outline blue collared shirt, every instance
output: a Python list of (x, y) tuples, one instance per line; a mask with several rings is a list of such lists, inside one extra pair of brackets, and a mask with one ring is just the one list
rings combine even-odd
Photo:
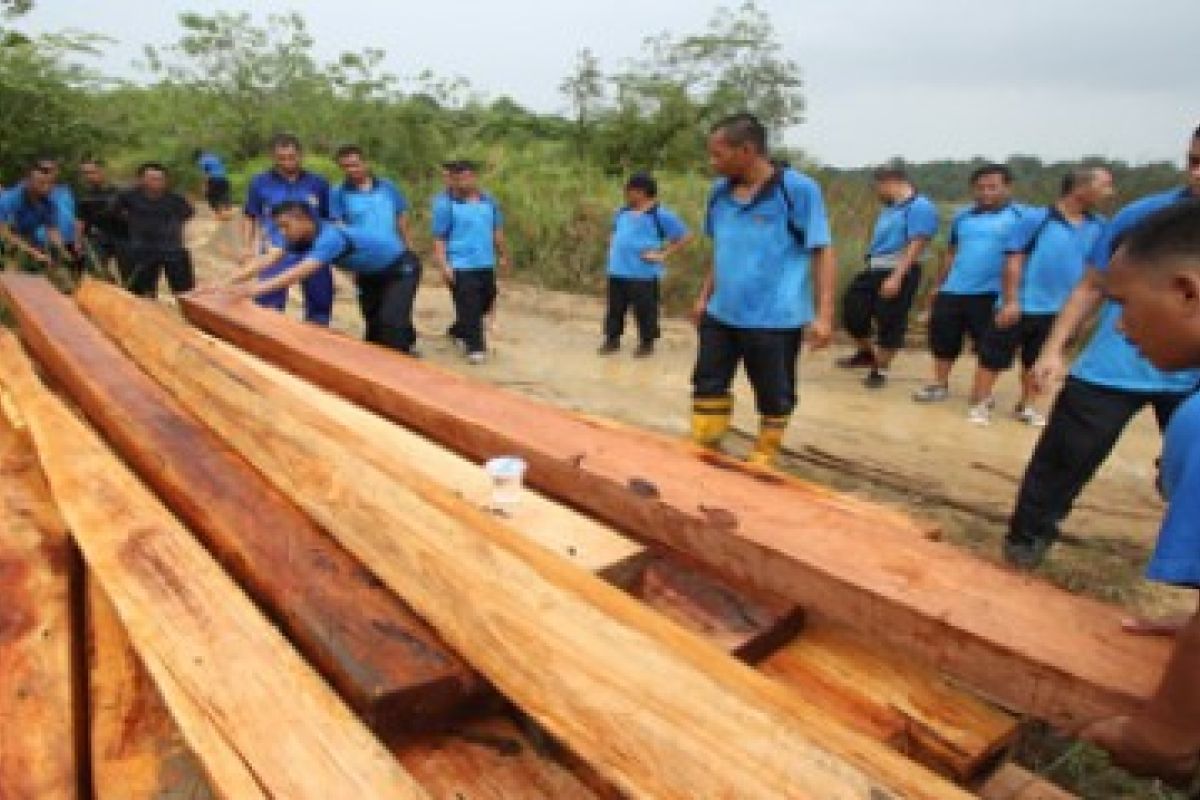
[(353, 228), (369, 229), (382, 236), (394, 236), (403, 249), (405, 244), (400, 237), (398, 229), (398, 217), (409, 209), (408, 201), (394, 183), (386, 179), (372, 177), (368, 187), (361, 188), (347, 181), (333, 188), (330, 197), (330, 208), (331, 218)]
[(439, 196), (434, 200), (432, 227), (433, 236), (447, 243), (447, 260), (453, 269), (464, 271), (494, 269), (496, 262), (495, 231), (503, 227), (503, 215), (495, 201), (490, 195), (485, 193), (472, 200), (461, 200), (452, 196)]
[[(1072, 375), (1090, 383), (1126, 391), (1187, 393), (1195, 388), (1200, 378), (1200, 369), (1167, 373), (1157, 369), (1141, 355), (1116, 326), (1121, 313), (1120, 307), (1112, 301), (1106, 301), (1094, 334), (1072, 368)], [(1125, 207), (1109, 223), (1093, 248), (1088, 262), (1096, 269), (1106, 270), (1120, 236), (1156, 211), (1191, 197), (1186, 188), (1172, 190), (1148, 196)]]
[(1005, 250), (1011, 230), (1019, 223), (1023, 213), (1023, 208), (1014, 202), (995, 209), (984, 209), (977, 206), (961, 210), (955, 217), (951, 226), (949, 244), (955, 248), (954, 260), (940, 291), (946, 294), (969, 295), (997, 294), (1001, 291)]
[(0, 221), (8, 225), (14, 232), (31, 244), (44, 248), (47, 242), (46, 230), (51, 227), (62, 229), (61, 221), (63, 212), (60, 204), (55, 202), (52, 195), (45, 198), (35, 200), (28, 195), (24, 182), (0, 193)]
[(714, 290), (707, 307), (707, 314), (728, 326), (756, 329), (797, 329), (810, 323), (815, 315), (811, 284), (811, 258), (813, 250), (829, 246), (831, 235), (820, 186), (810, 177), (788, 168), (762, 188), (757, 196), (743, 201), (735, 196), (729, 179), (717, 180), (710, 193), (705, 228), (714, 245)]
[(1159, 532), (1154, 552), (1147, 569), (1147, 577), (1152, 580), (1180, 586), (1200, 588), (1200, 395), (1193, 394), (1174, 413), (1166, 431), (1161, 466), (1161, 483), (1168, 505)]
[(205, 152), (200, 155), (197, 161), (199, 167), (208, 178), (223, 178), (228, 177), (224, 163), (216, 154), (209, 152)]
[(613, 220), (613, 229), (608, 258), (608, 274), (614, 277), (644, 280), (660, 279), (664, 271), (663, 264), (645, 260), (643, 253), (661, 249), (666, 243), (681, 240), (687, 233), (687, 227), (673, 211), (661, 205), (657, 204), (642, 213), (625, 206), (617, 211)]
[(936, 235), (939, 223), (937, 208), (929, 198), (921, 194), (915, 193), (903, 202), (886, 204), (877, 218), (868, 252), (868, 256), (876, 256), (898, 254), (905, 249), (910, 242), (917, 239), (931, 239)]
[(1104, 232), (1106, 220), (1098, 215), (1087, 215), (1077, 225), (1066, 218), (1055, 205), (1047, 208), (1031, 209), (1012, 230), (1006, 249), (1007, 254), (1026, 254), (1019, 295), (1021, 311), (1027, 314), (1055, 314), (1059, 312), (1076, 285), (1083, 276), (1088, 257)]
[(64, 244), (70, 244), (75, 241), (75, 232), (76, 208), (74, 195), (70, 188), (65, 185), (56, 184), (51, 191), (50, 200), (56, 205), (58, 212), (57, 218), (59, 230)]
[(272, 210), (278, 205), (286, 201), (299, 201), (308, 204), (320, 219), (329, 219), (329, 184), (323, 177), (307, 171), (301, 171), (295, 180), (290, 180), (272, 168), (253, 177), (248, 189), (244, 210), (245, 214), (258, 220), (263, 227), (269, 243), (277, 247), (284, 247), (284, 241), (272, 217)]
[(397, 237), (381, 234), (372, 228), (349, 227), (343, 228), (326, 221), (320, 221), (313, 241), (305, 246), (289, 246), (289, 250), (298, 256), (298, 261), (310, 259), (360, 274), (370, 274), (379, 272), (396, 263), (404, 251)]

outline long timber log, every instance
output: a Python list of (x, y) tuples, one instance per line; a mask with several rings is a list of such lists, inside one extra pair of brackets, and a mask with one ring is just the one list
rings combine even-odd
[(311, 670), (203, 548), (89, 429), (43, 386), (14, 336), (0, 334), (0, 381), (11, 394), (28, 429), (52, 495), (87, 564), (115, 608), (138, 654), (216, 791), (225, 798), (287, 797), (292, 800), (362, 797), (415, 800), (428, 797), (315, 672)]
[(622, 431), (311, 326), (299, 324), (245, 302), (210, 293), (183, 299), (186, 318), (213, 334), (477, 460), (500, 454), (520, 455), (529, 463), (528, 481), (550, 496), (589, 512), (623, 530), (676, 549), (726, 576), (791, 600), (853, 628), (870, 639), (911, 654), (1011, 709), (1070, 728), (1099, 717), (1131, 713), (1156, 687), (1171, 647), (1168, 642), (1120, 635), (1121, 612), (1115, 607), (1069, 594), (1039, 580), (1010, 572), (908, 530), (897, 533), (895, 512), (872, 514), (867, 503), (841, 503), (833, 494), (799, 489), (798, 483), (648, 434)]
[(0, 291), (17, 318), (22, 340), (54, 381), (63, 388), (131, 467), (196, 534), (368, 723), (383, 735), (440, 725), (478, 698), (485, 683), (388, 589), (222, 441), (187, 412), (165, 390), (143, 373), (66, 298), (42, 278), (16, 274), (0, 277)]
[(117, 290), (94, 285), (79, 300), (89, 315), (147, 371), (367, 564), (501, 691), (613, 784), (636, 797), (673, 798), (924, 798), (965, 796), (960, 790), (880, 744), (826, 719), (800, 697), (653, 612), (633, 598), (522, 538), (421, 475), (380, 446), (284, 393), (152, 304), (142, 303)]

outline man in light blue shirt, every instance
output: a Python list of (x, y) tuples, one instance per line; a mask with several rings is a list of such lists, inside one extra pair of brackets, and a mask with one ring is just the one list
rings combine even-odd
[(712, 238), (714, 263), (692, 312), (700, 337), (693, 377), (692, 439), (702, 445), (716, 448), (727, 431), (733, 408), (731, 388), (738, 366), (743, 364), (752, 386), (761, 420), (759, 434), (748, 460), (761, 465), (773, 465), (797, 401), (797, 363), (806, 333), (814, 349), (827, 346), (831, 340), (836, 269), (827, 215), (820, 186), (810, 177), (769, 159), (765, 126), (751, 114), (736, 114), (717, 123), (708, 140), (712, 169), (720, 176), (710, 191), (704, 230)]
[[(393, 181), (373, 175), (360, 147), (347, 144), (337, 150), (335, 158), (345, 177), (344, 181), (332, 189), (330, 196), (330, 213), (332, 219), (348, 228), (373, 231), (380, 236), (395, 241), (414, 280), (406, 281), (403, 288), (410, 294), (395, 297), (390, 321), (398, 330), (390, 345), (410, 355), (418, 355), (416, 349), (417, 335), (412, 316), (422, 271), (420, 261), (411, 250), (408, 223), (408, 201)], [(377, 341), (380, 335), (378, 331), (367, 330), (367, 341)]]
[[(1200, 370), (1165, 372), (1155, 367), (1128, 341), (1117, 326), (1121, 308), (1104, 298), (1105, 272), (1117, 244), (1134, 227), (1162, 208), (1200, 197), (1200, 129), (1189, 141), (1187, 185), (1145, 197), (1125, 207), (1110, 221), (1088, 259), (1090, 268), (1074, 289), (1057, 318), (1032, 373), (1037, 390), (1046, 392), (1064, 381), (1022, 480), (1003, 550), (1009, 563), (1029, 570), (1040, 564), (1059, 534), (1059, 525), (1068, 515), (1077, 497), (1110, 453), (1129, 421), (1146, 406), (1152, 406), (1161, 428), (1165, 428), (1177, 407), (1200, 383)], [(1067, 345), (1099, 310), (1100, 316), (1094, 333), (1067, 376)]]
[(607, 310), (604, 328), (605, 340), (598, 352), (603, 355), (618, 353), (628, 311), (632, 307), (638, 328), (640, 342), (634, 357), (652, 356), (655, 341), (659, 338), (660, 293), (659, 286), (666, 262), (670, 255), (685, 246), (691, 237), (682, 220), (670, 209), (658, 203), (658, 183), (648, 173), (636, 173), (625, 184), (625, 205), (615, 213), (608, 255)]
[(1104, 167), (1080, 167), (1065, 174), (1058, 203), (1046, 208), (1032, 209), (1013, 230), (1007, 245), (1002, 297), (997, 312), (978, 349), (978, 361), (967, 419), (976, 424), (989, 425), (995, 401), (992, 394), (1000, 374), (1013, 367), (1019, 350), (1021, 357), (1021, 395), (1014, 412), (1018, 420), (1039, 428), (1046, 422), (1033, 403), (1036, 395), (1030, 372), (1052, 327), (1057, 314), (1084, 273), (1086, 261), (1103, 232), (1107, 221), (1094, 210), (1114, 194), (1112, 173)]
[[(888, 370), (896, 353), (903, 345), (912, 305), (921, 282), (921, 260), (929, 241), (937, 234), (938, 214), (934, 203), (916, 190), (902, 167), (889, 166), (875, 170), (874, 181), (876, 195), (884, 206), (877, 219), (865, 259), (867, 267), (854, 278), (843, 299), (843, 323), (858, 347), (854, 354), (837, 362), (843, 368), (868, 367), (870, 371), (863, 382), (867, 388), (877, 389), (886, 386)], [(871, 345), (872, 324), (876, 329), (876, 345)]]
[(1000, 292), (1005, 250), (1011, 231), (1022, 219), (1022, 209), (1011, 200), (1012, 173), (1006, 165), (990, 164), (975, 170), (970, 177), (970, 185), (975, 203), (957, 213), (951, 225), (948, 246), (941, 272), (936, 279), (929, 325), (929, 343), (934, 362), (934, 381), (912, 395), (915, 401), (924, 403), (945, 401), (949, 396), (949, 379), (954, 364), (962, 352), (966, 338), (977, 348), (991, 322), (997, 298)]
[(504, 217), (495, 199), (479, 187), (476, 166), (470, 161), (458, 161), (451, 164), (452, 188), (450, 193), (434, 199), (432, 227), (435, 257), (454, 298), (456, 320), (448, 332), (456, 341), (461, 341), (470, 364), (482, 364), (488, 359), (484, 327), (485, 318), (491, 313), (498, 295), (496, 272), (497, 265), (509, 278), (511, 271), (503, 228)]
[(214, 213), (220, 220), (225, 221), (231, 218), (232, 201), (231, 196), (231, 189), (225, 165), (221, 158), (213, 152), (198, 149), (193, 152), (193, 159), (201, 170), (204, 180), (204, 195)]

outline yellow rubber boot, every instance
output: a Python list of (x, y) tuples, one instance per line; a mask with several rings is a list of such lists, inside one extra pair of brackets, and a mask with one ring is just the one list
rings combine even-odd
[(691, 437), (693, 442), (705, 447), (715, 448), (719, 445), (729, 428), (733, 407), (733, 398), (728, 396), (715, 398), (697, 398), (693, 400), (692, 427)]
[(762, 416), (760, 424), (760, 431), (754, 447), (746, 459), (750, 463), (763, 466), (774, 466), (779, 452), (790, 420), (790, 416)]

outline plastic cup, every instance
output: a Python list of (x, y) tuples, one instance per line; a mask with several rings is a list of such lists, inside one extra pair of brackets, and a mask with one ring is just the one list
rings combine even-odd
[(492, 482), (491, 507), (495, 510), (503, 511), (511, 509), (520, 503), (523, 486), (523, 479), (528, 465), (522, 458), (511, 456), (503, 456), (488, 460), (485, 465), (485, 470)]

